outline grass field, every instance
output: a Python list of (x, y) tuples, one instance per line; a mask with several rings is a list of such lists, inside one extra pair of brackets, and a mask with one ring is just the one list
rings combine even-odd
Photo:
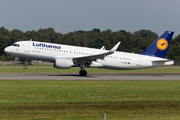
[[(103, 114), (105, 110), (107, 115), (107, 120), (119, 120), (123, 119), (134, 120), (151, 120), (155, 119), (170, 120), (180, 120), (180, 81), (141, 81), (135, 80), (137, 81), (0, 81), (0, 119), (17, 120), (21, 119), (22, 120), (45, 120), (43, 119), (50, 120), (103, 120)], [(45, 74), (50, 73), (79, 73), (79, 68), (66, 69), (56, 69), (51, 66), (47, 65), (39, 66), (37, 65), (33, 66), (29, 66), (28, 69), (23, 69), (21, 65), (10, 65), (6, 66), (0, 66), (0, 73), (8, 73), (12, 74), (21, 73), (41, 73)], [(101, 73), (122, 74), (160, 74), (158, 73), (167, 74), (180, 74), (180, 67), (163, 67), (161, 68), (156, 68), (137, 70), (116, 70), (98, 69), (86, 68), (87, 72), (91, 74)]]
[(103, 114), (105, 110), (107, 114), (107, 120), (119, 120), (123, 119), (134, 120), (150, 120), (154, 119), (173, 120), (180, 120), (180, 81), (0, 81), (0, 119), (29, 119), (45, 120), (43, 119), (52, 120), (56, 119), (59, 120), (103, 120)]

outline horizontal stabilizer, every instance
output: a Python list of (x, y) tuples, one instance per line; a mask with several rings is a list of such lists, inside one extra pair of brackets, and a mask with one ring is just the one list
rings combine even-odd
[(170, 62), (165, 62), (165, 65), (173, 65), (174, 63), (174, 61), (168, 61)]
[(172, 60), (165, 59), (163, 60), (156, 60), (152, 61), (153, 65), (155, 66), (156, 65), (157, 66), (162, 65), (160, 66), (169, 65), (173, 65), (174, 63), (174, 61)]
[(173, 62), (171, 61), (175, 62), (172, 60), (165, 59), (163, 60), (152, 60), (152, 62)]

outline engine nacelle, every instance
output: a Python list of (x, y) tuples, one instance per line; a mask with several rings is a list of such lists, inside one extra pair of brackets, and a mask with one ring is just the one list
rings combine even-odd
[(55, 61), (54, 66), (55, 68), (66, 69), (70, 69), (72, 64), (72, 60), (60, 58), (57, 58)]

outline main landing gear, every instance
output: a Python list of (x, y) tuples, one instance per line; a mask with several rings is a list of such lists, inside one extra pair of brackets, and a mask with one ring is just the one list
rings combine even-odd
[(86, 76), (87, 74), (87, 72), (85, 70), (85, 64), (81, 64), (80, 66), (81, 70), (80, 69), (79, 73), (81, 76)]
[(80, 70), (79, 73), (81, 76), (86, 76), (87, 74), (88, 73), (84, 70)]

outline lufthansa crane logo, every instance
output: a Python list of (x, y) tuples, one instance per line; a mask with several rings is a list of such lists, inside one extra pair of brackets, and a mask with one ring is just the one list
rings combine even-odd
[(168, 41), (166, 39), (162, 38), (160, 39), (156, 42), (157, 49), (158, 48), (160, 50), (166, 50), (168, 46)]

